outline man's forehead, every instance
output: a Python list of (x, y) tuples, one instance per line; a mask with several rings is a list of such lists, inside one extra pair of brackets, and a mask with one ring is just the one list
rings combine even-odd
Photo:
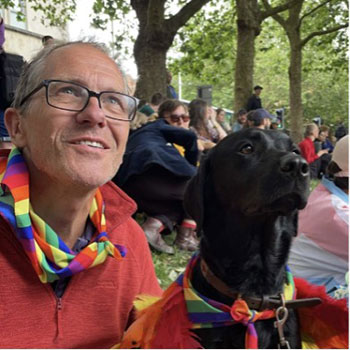
[[(93, 58), (97, 59), (108, 69), (114, 69), (118, 75), (121, 75), (120, 69), (116, 63), (103, 51), (89, 44), (81, 43), (77, 43), (57, 48), (50, 53), (47, 59), (47, 63), (52, 66), (47, 67), (50, 71), (57, 66), (59, 68), (68, 69), (71, 67), (66, 63), (69, 61), (74, 60), (79, 64), (79, 60), (83, 60), (88, 64)], [(92, 69), (95, 64), (91, 63)]]

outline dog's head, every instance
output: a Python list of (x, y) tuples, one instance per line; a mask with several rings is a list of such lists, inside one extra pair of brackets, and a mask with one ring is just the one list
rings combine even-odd
[[(187, 212), (197, 223), (200, 231), (203, 223), (203, 218), (206, 214), (205, 207), (219, 205), (228, 213), (233, 212), (238, 213), (244, 217), (252, 217), (278, 215), (288, 215), (297, 209), (301, 209), (306, 206), (309, 190), (309, 168), (307, 162), (301, 157), (299, 149), (286, 134), (273, 130), (245, 129), (228, 136), (209, 152), (207, 156), (201, 163), (198, 173), (190, 182), (186, 191), (184, 204)], [(212, 204), (207, 202), (214, 198)]]

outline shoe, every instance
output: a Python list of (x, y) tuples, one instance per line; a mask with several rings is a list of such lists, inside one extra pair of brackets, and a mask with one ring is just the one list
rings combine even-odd
[(161, 252), (169, 254), (174, 254), (174, 249), (168, 245), (166, 243), (163, 239), (160, 233), (161, 231), (164, 227), (161, 221), (155, 218), (149, 217), (148, 217), (146, 221), (142, 224), (142, 227), (146, 236), (148, 242), (151, 247), (160, 252)]
[(199, 243), (198, 239), (196, 238), (195, 229), (191, 227), (179, 226), (176, 238), (175, 243), (181, 250), (191, 251), (195, 251), (198, 249)]

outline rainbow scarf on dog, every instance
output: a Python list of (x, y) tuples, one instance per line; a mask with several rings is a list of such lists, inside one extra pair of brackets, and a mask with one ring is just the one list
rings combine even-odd
[[(192, 271), (199, 258), (198, 256), (193, 256), (187, 267), (185, 273), (178, 278), (177, 283), (183, 287), (184, 294), (189, 320), (191, 321), (193, 329), (200, 328), (207, 328), (227, 326), (238, 323), (246, 325), (245, 349), (254, 349), (258, 348), (258, 336), (254, 324), (258, 320), (270, 319), (275, 317), (275, 310), (264, 310), (260, 312), (249, 308), (245, 300), (241, 299), (236, 299), (232, 306), (227, 305), (208, 298), (196, 291), (191, 284)], [(295, 290), (293, 278), (289, 268), (287, 271), (287, 284), (285, 285), (284, 292), (285, 299), (288, 300), (295, 298)]]
[(109, 255), (119, 260), (127, 254), (125, 248), (110, 242), (107, 235), (103, 199), (99, 188), (97, 190), (91, 206), (89, 216), (98, 233), (94, 237), (90, 244), (78, 253), (74, 253), (60, 238), (39, 216), (35, 214), (30, 204), (29, 191), (29, 173), (24, 159), (19, 149), (13, 148), (8, 157), (0, 158), (0, 212), (7, 220), (13, 228), (25, 252), (29, 258), (37, 275), (42, 283), (50, 283), (61, 278), (68, 277), (104, 262)]

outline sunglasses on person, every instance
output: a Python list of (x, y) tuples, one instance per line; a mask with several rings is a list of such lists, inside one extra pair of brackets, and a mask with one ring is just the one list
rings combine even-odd
[(187, 122), (191, 119), (190, 118), (188, 115), (184, 114), (180, 115), (172, 114), (170, 116), (171, 121), (175, 123), (179, 122), (181, 118), (183, 122)]

